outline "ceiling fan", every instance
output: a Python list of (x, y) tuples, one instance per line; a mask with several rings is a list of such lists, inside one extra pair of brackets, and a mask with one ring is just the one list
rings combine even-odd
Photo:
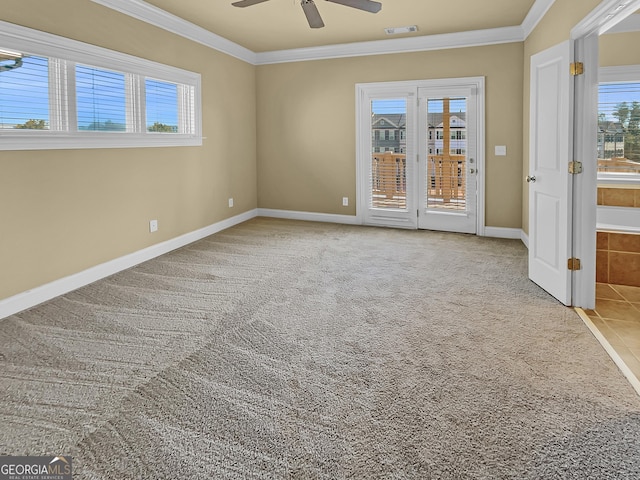
[[(381, 10), (382, 4), (379, 2), (371, 0), (325, 0), (327, 1), (354, 8), (372, 13), (376, 13)], [(324, 27), (324, 23), (313, 0), (301, 0), (301, 5), (310, 27), (313, 28), (320, 28)], [(265, 2), (269, 0), (239, 0), (231, 4), (237, 7), (246, 7)]]

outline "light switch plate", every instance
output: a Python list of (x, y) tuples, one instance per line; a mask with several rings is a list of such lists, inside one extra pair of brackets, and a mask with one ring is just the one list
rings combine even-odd
[(495, 148), (495, 155), (498, 156), (506, 156), (506, 146), (502, 145), (496, 145)]

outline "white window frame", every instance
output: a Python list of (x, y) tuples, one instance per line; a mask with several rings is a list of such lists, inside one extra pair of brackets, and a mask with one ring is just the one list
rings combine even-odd
[[(598, 75), (598, 83), (640, 83), (640, 65), (630, 65), (626, 66), (600, 67)], [(608, 172), (597, 172), (597, 184), (621, 184), (640, 185), (640, 175), (636, 174)]]
[[(0, 129), (0, 150), (28, 150), (51, 149), (152, 147), (175, 146), (201, 146), (202, 140), (201, 78), (200, 74), (43, 32), (0, 21), (0, 47), (49, 58), (50, 97), (50, 130)], [(124, 73), (127, 84), (127, 119), (129, 124), (126, 132), (90, 132), (77, 130), (75, 87), (75, 63)], [(145, 97), (145, 82), (146, 78), (174, 83), (179, 86), (178, 111), (179, 124), (177, 133), (148, 132), (146, 126)]]

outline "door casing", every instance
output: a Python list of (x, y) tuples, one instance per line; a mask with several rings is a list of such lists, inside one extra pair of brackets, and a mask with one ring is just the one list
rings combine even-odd
[(596, 220), (597, 169), (597, 148), (595, 135), (597, 120), (597, 96), (599, 57), (598, 50), (598, 36), (640, 9), (640, 0), (633, 0), (622, 6), (620, 0), (604, 0), (571, 30), (571, 40), (574, 44), (575, 59), (584, 63), (584, 74), (576, 77), (575, 89), (574, 132), (574, 151), (575, 159), (583, 162), (583, 173), (574, 176), (573, 200), (573, 256), (581, 259), (582, 268), (572, 273), (572, 305), (588, 309), (595, 308)]

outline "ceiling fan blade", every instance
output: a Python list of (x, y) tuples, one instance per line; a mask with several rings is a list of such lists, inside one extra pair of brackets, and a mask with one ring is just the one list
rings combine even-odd
[(330, 2), (335, 3), (365, 11), (372, 13), (376, 13), (380, 11), (382, 7), (382, 3), (371, 0), (326, 0)]
[(317, 8), (313, 0), (302, 0), (301, 5), (309, 24), (310, 28), (321, 28), (325, 26)]
[(232, 3), (233, 6), (238, 7), (246, 7), (261, 3), (268, 1), (269, 0), (242, 0)]

